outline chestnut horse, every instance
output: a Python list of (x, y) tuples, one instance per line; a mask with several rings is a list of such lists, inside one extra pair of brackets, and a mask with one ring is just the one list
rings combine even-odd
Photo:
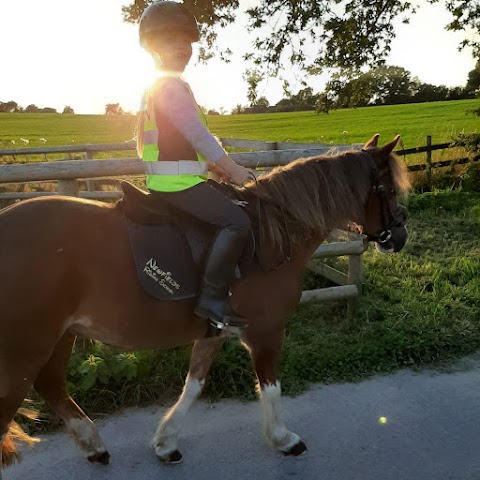
[[(0, 214), (0, 438), (4, 464), (11, 463), (16, 454), (12, 437), (17, 428), (12, 419), (32, 385), (63, 421), (80, 448), (92, 462), (108, 463), (109, 454), (95, 426), (68, 394), (66, 387), (66, 370), (75, 337), (79, 335), (129, 350), (177, 346), (194, 341), (189, 371), (182, 395), (160, 423), (154, 438), (155, 453), (165, 462), (176, 463), (182, 458), (176, 446), (179, 430), (188, 409), (200, 394), (215, 354), (224, 337), (204, 338), (208, 325), (193, 314), (195, 298), (175, 301), (159, 301), (147, 295), (139, 285), (122, 215), (114, 205), (66, 197), (46, 197), (25, 201), (5, 208)], [(286, 454), (299, 455), (307, 449), (300, 437), (286, 428), (280, 409), (279, 361), (287, 316), (298, 304), (302, 290), (302, 275), (313, 252), (331, 230), (350, 221), (362, 226), (364, 234), (383, 252), (398, 252), (407, 241), (405, 209), (398, 204), (397, 192), (408, 188), (406, 169), (392, 152), (400, 137), (379, 148), (376, 135), (359, 151), (349, 151), (336, 156), (305, 158), (276, 169), (240, 190), (244, 198), (254, 207), (250, 212), (261, 231), (260, 255), (277, 258), (280, 251), (288, 259), (273, 269), (265, 270), (255, 258), (241, 279), (232, 286), (231, 302), (234, 309), (249, 320), (248, 328), (236, 332), (250, 353), (258, 382), (258, 389), (263, 411), (266, 438), (277, 449)]]

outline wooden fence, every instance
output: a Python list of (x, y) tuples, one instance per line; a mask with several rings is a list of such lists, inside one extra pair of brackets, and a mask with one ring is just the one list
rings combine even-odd
[[(8, 156), (62, 154), (70, 156), (79, 153), (85, 158), (74, 160), (67, 159), (58, 161), (0, 165), (0, 185), (5, 184), (57, 181), (57, 192), (0, 192), (0, 200), (14, 200), (51, 195), (67, 195), (90, 199), (113, 200), (121, 198), (121, 191), (96, 191), (94, 179), (104, 182), (106, 177), (116, 177), (140, 175), (144, 173), (142, 162), (137, 157), (94, 160), (94, 154), (100, 152), (135, 151), (135, 145), (132, 141), (121, 144), (105, 145), (88, 145), (0, 150), (0, 158)], [(362, 254), (369, 247), (364, 236), (349, 232), (336, 230), (328, 237), (328, 243), (321, 244), (313, 255), (309, 268), (337, 284), (336, 286), (303, 292), (301, 301), (339, 299), (353, 299), (361, 294), (362, 284)], [(352, 148), (360, 148), (359, 145), (339, 145), (283, 142), (268, 142), (226, 138), (220, 139), (225, 147), (253, 150), (253, 152), (235, 153), (229, 154), (237, 163), (252, 169), (263, 169), (286, 164), (297, 158), (328, 154), (333, 150), (340, 151)], [(431, 151), (450, 148), (450, 144), (431, 145), (431, 137), (425, 146), (396, 151), (397, 155), (407, 155), (426, 152), (426, 163), (408, 167), (411, 171), (425, 170), (429, 172), (437, 166), (446, 166), (449, 161), (431, 163)], [(319, 260), (339, 256), (348, 256), (348, 269), (346, 273), (336, 269)], [(79, 180), (86, 181), (86, 190), (79, 189)], [(465, 163), (466, 159), (462, 159), (457, 163)]]

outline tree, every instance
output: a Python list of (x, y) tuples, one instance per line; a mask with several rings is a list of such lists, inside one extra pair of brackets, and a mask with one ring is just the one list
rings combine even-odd
[(233, 115), (240, 114), (244, 113), (244, 108), (241, 104), (237, 104), (232, 110), (231, 113)]
[(69, 106), (65, 106), (65, 107), (62, 113), (65, 114), (74, 114), (74, 112), (73, 108)]
[[(406, 24), (410, 15), (415, 12), (415, 2), (408, 0), (385, 0), (379, 1), (363, 0), (258, 0), (258, 5), (247, 10), (249, 21), (249, 30), (257, 34), (250, 53), (245, 56), (259, 68), (264, 68), (274, 75), (286, 64), (299, 66), (310, 73), (316, 73), (326, 68), (338, 69), (344, 72), (357, 71), (362, 67), (374, 67), (380, 65), (390, 50), (391, 41), (394, 37), (393, 20), (401, 16)], [(184, 4), (197, 16), (204, 37), (201, 47), (201, 56), (206, 59), (212, 56), (216, 37), (214, 27), (219, 25), (223, 27), (234, 21), (239, 5), (239, 0), (184, 0)], [(480, 10), (477, 0), (426, 0), (430, 3), (442, 3), (452, 16), (451, 22), (446, 26), (447, 30), (458, 31), (472, 29), (478, 35), (462, 41), (459, 47), (472, 46), (475, 59), (480, 57)], [(133, 23), (137, 22), (146, 6), (155, 0), (134, 0), (122, 8), (124, 20)], [(307, 58), (304, 47), (309, 41), (318, 48), (313, 60)]]
[(414, 94), (415, 83), (411, 79), (411, 73), (401, 67), (395, 66), (380, 66), (370, 72), (373, 78), (375, 93), (375, 103), (386, 105), (406, 103)]
[(328, 98), (331, 99), (331, 107), (336, 108), (350, 108), (366, 106), (374, 103), (375, 99), (376, 89), (375, 80), (371, 71), (351, 79), (346, 79), (338, 75), (333, 75), (333, 78), (327, 83), (325, 92)]
[(267, 110), (270, 104), (268, 100), (264, 95), (256, 100), (255, 106), (258, 106), (263, 107)]
[(115, 103), (117, 104), (106, 104), (105, 107), (105, 114), (108, 115), (122, 115), (125, 113), (119, 103)]
[(268, 110), (269, 106), (269, 102), (266, 97), (262, 96), (263, 97), (256, 98), (255, 102), (251, 104), (251, 106), (244, 109), (243, 113), (256, 113), (254, 114), (262, 113), (266, 113)]
[(458, 86), (459, 87), (455, 87), (449, 88), (447, 96), (447, 100), (456, 100), (472, 98), (474, 96), (466, 90), (466, 88)]
[(7, 101), (9, 102), (0, 102), (0, 112), (4, 113), (2, 112), (10, 113), (18, 111), (18, 105), (16, 102), (12, 101)]
[(295, 106), (292, 102), (291, 98), (283, 98), (275, 105), (274, 110), (276, 112), (290, 112), (295, 111)]
[(291, 97), (292, 102), (295, 106), (295, 110), (298, 111), (314, 110), (317, 99), (317, 95), (313, 94), (313, 89), (310, 87), (309, 87), (299, 90), (299, 92)]
[(262, 74), (260, 74), (258, 70), (254, 69), (247, 69), (243, 75), (243, 79), (247, 82), (248, 86), (247, 98), (250, 102), (250, 106), (255, 106), (257, 101), (258, 93), (258, 87), (261, 82), (264, 78)]
[(473, 70), (469, 72), (468, 77), (467, 83), (465, 88), (468, 93), (473, 95), (478, 91), (480, 90), (480, 59), (476, 64), (474, 69)]
[(418, 103), (425, 102), (440, 101), (450, 99), (456, 99), (454, 98), (449, 98), (451, 90), (446, 87), (447, 86), (442, 85), (438, 86), (424, 83), (418, 85), (417, 91), (413, 97), (413, 101)]
[(25, 108), (25, 112), (28, 113), (38, 113), (40, 110), (36, 105), (32, 104), (30, 104)]
[(326, 93), (320, 93), (317, 98), (317, 100), (315, 106), (315, 112), (318, 114), (323, 113), (328, 114), (331, 107), (331, 102)]

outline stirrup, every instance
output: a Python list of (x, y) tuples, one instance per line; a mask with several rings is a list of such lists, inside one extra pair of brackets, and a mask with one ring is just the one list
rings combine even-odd
[(205, 336), (207, 338), (212, 337), (216, 337), (220, 335), (227, 329), (230, 327), (234, 328), (245, 329), (248, 325), (243, 317), (231, 315), (230, 316), (224, 316), (225, 322), (221, 322), (210, 318), (208, 320), (208, 327), (207, 332)]
[(224, 320), (223, 324), (227, 327), (245, 328), (249, 326), (248, 325), (247, 320), (243, 317), (232, 312), (227, 312), (224, 316)]

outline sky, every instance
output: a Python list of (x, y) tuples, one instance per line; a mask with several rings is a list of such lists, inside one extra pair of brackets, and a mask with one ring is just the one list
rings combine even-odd
[[(0, 43), (1, 49), (0, 102), (13, 100), (23, 107), (34, 104), (40, 107), (52, 107), (61, 112), (66, 105), (70, 106), (79, 114), (104, 114), (106, 103), (120, 103), (124, 110), (133, 112), (137, 110), (142, 91), (154, 79), (155, 71), (149, 55), (140, 48), (136, 26), (123, 22), (120, 8), (130, 0), (84, 0), (77, 2), (61, 0), (0, 1)], [(458, 46), (465, 34), (445, 31), (444, 26), (449, 22), (449, 15), (440, 4), (428, 5), (425, 0), (416, 0), (422, 5), (409, 25), (396, 24), (397, 36), (386, 64), (400, 66), (425, 83), (450, 86), (463, 86), (476, 63), (468, 49), (458, 53)], [(197, 64), (195, 53), (185, 73), (199, 104), (208, 108), (231, 110), (238, 104), (247, 105), (247, 84), (242, 78), (246, 65), (241, 56), (247, 51), (250, 38), (245, 29), (245, 16), (240, 14), (235, 23), (219, 33), (220, 46), (228, 47), (235, 53), (229, 64), (214, 59), (206, 65)], [(282, 82), (272, 78), (264, 81), (259, 88), (259, 96), (266, 96), (271, 105), (282, 99)], [(301, 88), (299, 72), (289, 71), (287, 77), (294, 93)], [(323, 75), (307, 81), (316, 93), (322, 90), (328, 77)], [(241, 8), (254, 4), (256, 0), (240, 0)]]

